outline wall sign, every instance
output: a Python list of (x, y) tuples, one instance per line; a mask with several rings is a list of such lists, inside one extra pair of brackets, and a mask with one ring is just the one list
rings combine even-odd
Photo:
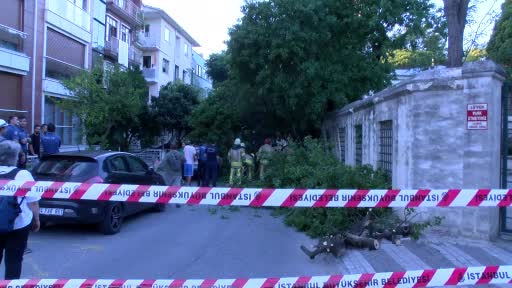
[(483, 104), (468, 104), (467, 109), (467, 130), (484, 130), (488, 129), (488, 107), (487, 102)]

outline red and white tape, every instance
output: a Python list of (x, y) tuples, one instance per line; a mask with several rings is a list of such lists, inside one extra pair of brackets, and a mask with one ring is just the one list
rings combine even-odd
[(141, 287), (152, 288), (247, 288), (283, 288), (302, 287), (306, 288), (339, 287), (354, 287), (358, 288), (373, 287), (383, 287), (387, 288), (400, 287), (425, 287), (479, 285), (484, 284), (512, 284), (512, 266), (483, 266), (479, 267), (455, 268), (431, 270), (420, 270), (400, 272), (357, 274), (352, 275), (310, 276), (279, 278), (235, 279), (174, 280), (131, 280), (85, 279), (46, 279), (16, 280), (0, 280), (0, 288), (95, 288), (137, 288)]
[(430, 190), (426, 189), (416, 190), (411, 189), (395, 190), (374, 189), (370, 190), (302, 189), (272, 189), (250, 188), (226, 188), (155, 186), (119, 184), (100, 184), (65, 182), (31, 181), (18, 181), (0, 180), (0, 196), (38, 196), (43, 198), (62, 199), (154, 203), (168, 203), (201, 205), (271, 207), (460, 207), (497, 206), (501, 207), (512, 206), (512, 190), (502, 189), (440, 189)]

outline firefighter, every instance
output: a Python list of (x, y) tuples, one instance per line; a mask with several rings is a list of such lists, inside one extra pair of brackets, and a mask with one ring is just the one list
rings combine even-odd
[(229, 183), (231, 187), (232, 186), (235, 185), (235, 181), (237, 186), (241, 184), (241, 177), (243, 162), (242, 164), (243, 155), (243, 151), (241, 145), (241, 141), (238, 137), (234, 142), (234, 145), (230, 150), (228, 154), (228, 160), (230, 163), (230, 168), (231, 166), (230, 173)]
[(269, 163), (270, 159), (271, 156), (274, 151), (273, 147), (271, 145), (271, 139), (267, 137), (264, 141), (264, 145), (262, 145), (259, 149), (257, 153), (257, 155), (259, 162), (259, 172), (260, 180), (264, 180), (264, 173), (265, 169)]
[(243, 167), (246, 172), (247, 170), (247, 176), (248, 180), (252, 180), (252, 178), (254, 167), (254, 156), (251, 154), (246, 153), (245, 148), (245, 144), (241, 142), (241, 146), (243, 151)]

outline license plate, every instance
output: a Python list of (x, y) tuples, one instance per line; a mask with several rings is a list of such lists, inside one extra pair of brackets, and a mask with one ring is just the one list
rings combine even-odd
[(64, 209), (52, 208), (40, 208), (40, 211), (39, 211), (41, 215), (48, 215), (63, 216), (64, 212)]

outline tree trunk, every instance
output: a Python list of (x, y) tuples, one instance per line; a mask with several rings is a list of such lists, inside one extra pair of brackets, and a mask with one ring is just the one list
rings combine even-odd
[(349, 233), (345, 233), (346, 241), (349, 244), (356, 247), (367, 248), (371, 250), (375, 250), (379, 249), (380, 245), (379, 241), (375, 239), (366, 237), (362, 237)]
[(444, 13), (447, 20), (448, 28), (448, 54), (447, 67), (458, 67), (462, 66), (463, 56), (463, 39), (469, 0), (443, 0), (444, 4)]

